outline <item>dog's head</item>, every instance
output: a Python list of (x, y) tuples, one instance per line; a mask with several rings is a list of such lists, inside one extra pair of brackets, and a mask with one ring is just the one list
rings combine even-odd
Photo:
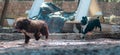
[(30, 20), (26, 18), (22, 17), (21, 18), (17, 18), (14, 24), (15, 29), (17, 29), (21, 30), (27, 28), (28, 25), (30, 25)]
[(83, 15), (81, 22), (82, 25), (86, 25), (88, 20), (86, 16), (84, 17)]

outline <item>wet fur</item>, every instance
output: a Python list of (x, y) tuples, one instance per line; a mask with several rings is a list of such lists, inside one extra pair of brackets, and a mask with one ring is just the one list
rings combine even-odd
[(25, 42), (26, 44), (29, 43), (30, 37), (27, 33), (33, 33), (36, 40), (39, 40), (41, 36), (40, 35), (47, 37), (45, 38), (48, 39), (48, 34), (49, 36), (48, 30), (48, 26), (45, 21), (41, 20), (32, 20), (22, 17), (21, 18), (17, 18), (17, 19), (14, 24), (15, 29), (16, 29), (21, 32), (24, 33), (25, 37)]

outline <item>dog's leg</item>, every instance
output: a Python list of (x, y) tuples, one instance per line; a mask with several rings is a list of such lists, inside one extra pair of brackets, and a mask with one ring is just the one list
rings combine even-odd
[(25, 38), (25, 44), (28, 44), (30, 39), (30, 37), (25, 33), (24, 32)]
[(85, 26), (82, 26), (81, 30), (82, 34), (81, 35), (81, 39), (85, 39), (85, 38), (86, 26), (88, 25), (83, 25)]
[(101, 32), (102, 30), (102, 29), (100, 21), (98, 21), (97, 27), (101, 28), (100, 29)]
[(42, 34), (44, 35), (47, 40), (48, 38), (48, 34), (49, 36), (48, 29), (46, 27), (44, 31), (46, 32)]
[(35, 32), (34, 36), (35, 38), (35, 40), (39, 40), (40, 38), (40, 32)]
[(85, 34), (81, 34), (81, 39), (85, 39)]
[(97, 29), (96, 25), (94, 28), (94, 31), (98, 30)]
[(40, 31), (43, 36), (45, 36), (46, 41), (47, 40), (49, 35), (48, 28), (45, 24), (41, 29)]
[(100, 31), (102, 31), (102, 28), (100, 26)]
[(48, 32), (45, 36), (46, 36), (46, 39), (48, 39), (48, 34), (49, 36)]
[(100, 31), (102, 31), (101, 23), (98, 27), (100, 28)]

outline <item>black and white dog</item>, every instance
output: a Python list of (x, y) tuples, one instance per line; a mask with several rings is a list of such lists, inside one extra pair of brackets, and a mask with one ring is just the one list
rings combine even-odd
[(100, 30), (101, 32), (102, 30), (101, 24), (98, 16), (96, 19), (92, 19), (88, 20), (89, 19), (85, 16), (86, 17), (82, 17), (81, 23), (83, 27), (82, 29), (82, 33), (81, 38), (85, 39), (84, 38), (85, 34), (87, 34), (89, 32), (93, 31), (95, 27), (96, 29), (98, 27)]

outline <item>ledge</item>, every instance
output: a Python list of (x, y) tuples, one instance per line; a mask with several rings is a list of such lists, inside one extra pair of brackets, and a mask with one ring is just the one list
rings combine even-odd
[[(50, 33), (49, 38), (49, 39), (62, 40), (80, 40), (81, 38), (80, 39), (81, 34), (79, 33)], [(92, 39), (105, 38), (119, 39), (120, 39), (120, 33), (116, 33), (108, 32), (110, 33), (106, 32), (103, 32), (99, 33), (94, 33), (91, 35), (87, 35), (86, 34), (85, 39)], [(0, 40), (3, 41), (10, 41), (17, 40), (24, 39), (24, 35), (21, 33), (0, 33)], [(43, 39), (44, 39), (44, 37), (40, 38)], [(32, 35), (31, 34), (31, 36), (32, 36)]]

